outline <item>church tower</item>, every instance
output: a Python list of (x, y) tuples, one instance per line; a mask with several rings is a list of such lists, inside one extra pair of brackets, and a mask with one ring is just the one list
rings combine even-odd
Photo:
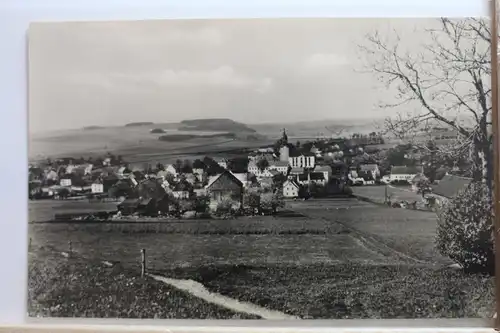
[(281, 139), (280, 156), (280, 161), (287, 162), (288, 164), (289, 160), (289, 156), (288, 137), (285, 129), (283, 129), (283, 134)]

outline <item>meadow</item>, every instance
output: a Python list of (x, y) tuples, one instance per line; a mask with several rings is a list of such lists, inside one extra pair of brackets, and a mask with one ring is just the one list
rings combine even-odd
[[(107, 297), (112, 297), (110, 290), (134, 277), (136, 282), (129, 288), (139, 288), (142, 296), (145, 288), (158, 295), (168, 292), (155, 283), (139, 282), (141, 249), (146, 249), (148, 271), (172, 278), (191, 279), (202, 283), (211, 291), (306, 319), (376, 318), (489, 317), (494, 309), (493, 278), (479, 275), (470, 275), (448, 268), (449, 262), (434, 250), (435, 217), (430, 213), (389, 208), (351, 199), (315, 200), (287, 202), (288, 213), (278, 217), (266, 216), (239, 218), (228, 220), (177, 221), (157, 223), (99, 223), (63, 224), (33, 223), (29, 225), (30, 236), (33, 240), (30, 260), (34, 273), (49, 252), (54, 265), (71, 265), (67, 258), (56, 255), (68, 250), (69, 240), (76, 257), (84, 258), (91, 267), (104, 260), (116, 263), (117, 272), (96, 272), (100, 290)], [(181, 294), (161, 299), (170, 318), (185, 318), (187, 314), (199, 319), (214, 316), (213, 309), (199, 303), (193, 303), (189, 310), (182, 310), (183, 299), (190, 296)], [(83, 280), (66, 281), (61, 288), (75, 288), (106, 304), (93, 289), (94, 280)], [(104, 316), (115, 316), (119, 309), (112, 307)], [(82, 310), (71, 312), (77, 316), (84, 316), (90, 313)], [(53, 287), (48, 293), (62, 293), (59, 287)], [(62, 279), (55, 270), (51, 279)], [(74, 267), (72, 271), (82, 275), (81, 269)], [(180, 313), (176, 314), (176, 304), (180, 304)], [(37, 298), (33, 297), (32, 304), (37, 304)], [(32, 305), (32, 313), (38, 312)], [(239, 316), (230, 312), (227, 316)], [(171, 301), (178, 296), (179, 302)]]

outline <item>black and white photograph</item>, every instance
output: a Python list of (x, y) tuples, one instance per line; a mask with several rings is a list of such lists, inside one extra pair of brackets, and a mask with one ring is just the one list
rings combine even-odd
[(32, 22), (28, 35), (29, 173), (28, 196), (28, 313), (29, 317), (270, 320), (492, 318), (495, 313), (493, 181), (494, 177), (490, 18), (327, 18), (187, 19), (120, 21)]

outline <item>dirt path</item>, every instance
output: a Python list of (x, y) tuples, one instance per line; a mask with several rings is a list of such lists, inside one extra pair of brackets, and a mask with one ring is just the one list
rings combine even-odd
[(157, 275), (148, 274), (150, 277), (154, 279), (186, 292), (205, 301), (224, 307), (233, 311), (258, 316), (264, 319), (279, 320), (296, 320), (301, 319), (278, 311), (269, 310), (251, 303), (241, 302), (232, 298), (228, 297), (208, 291), (201, 283), (191, 280), (182, 280), (169, 278)]

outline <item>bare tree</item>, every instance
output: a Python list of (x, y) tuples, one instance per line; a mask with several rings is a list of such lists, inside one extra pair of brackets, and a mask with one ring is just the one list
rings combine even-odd
[[(405, 112), (398, 111), (397, 116), (385, 121), (386, 130), (399, 137), (419, 145), (415, 137), (425, 134), (430, 136), (423, 141), (432, 140), (431, 129), (437, 126), (446, 127), (455, 132), (457, 137), (450, 145), (439, 145), (440, 153), (458, 157), (466, 155), (470, 157), (473, 178), (491, 184), (493, 179), (493, 161), (491, 121), (491, 36), (489, 24), (486, 20), (472, 18), (457, 20), (441, 18), (438, 27), (424, 30), (426, 36), (418, 52), (405, 50), (403, 45), (405, 40), (394, 31), (391, 41), (377, 31), (366, 38), (366, 44), (361, 46), (368, 70), (373, 73), (389, 88), (396, 88), (395, 101), (381, 105), (383, 107), (407, 108)], [(425, 148), (425, 143), (420, 146)]]

